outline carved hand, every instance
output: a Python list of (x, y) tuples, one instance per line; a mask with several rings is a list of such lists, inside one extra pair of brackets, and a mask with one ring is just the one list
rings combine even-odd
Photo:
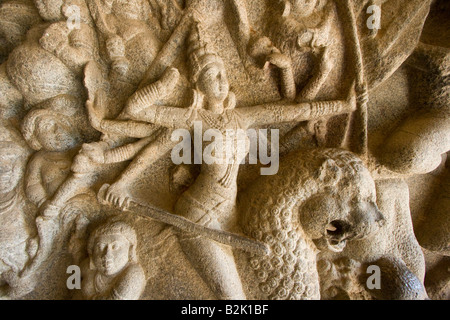
[(161, 86), (165, 89), (167, 94), (171, 93), (174, 89), (176, 84), (177, 84), (180, 74), (177, 68), (175, 68), (171, 67), (171, 68), (166, 69), (160, 80), (161, 84)]
[(105, 161), (105, 155), (104, 155), (107, 144), (102, 142), (96, 142), (88, 144), (83, 144), (82, 148), (80, 152), (82, 153), (94, 162), (100, 164), (104, 163)]
[(286, 69), (291, 68), (292, 64), (290, 58), (287, 56), (281, 53), (273, 53), (269, 55), (268, 54), (267, 61), (269, 62), (277, 67), (281, 69)]

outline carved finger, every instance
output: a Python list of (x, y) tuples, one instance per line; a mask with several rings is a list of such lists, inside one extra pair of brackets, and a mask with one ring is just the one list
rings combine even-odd
[(119, 208), (123, 209), (123, 206), (125, 201), (125, 197), (118, 197), (117, 202), (117, 204)]
[(128, 197), (126, 197), (125, 202), (124, 208), (125, 207), (124, 209), (128, 209), (130, 205), (131, 199)]
[(167, 69), (162, 77), (162, 82), (167, 86), (169, 90), (173, 90), (174, 87), (178, 81), (180, 74), (177, 68), (172, 67)]
[(120, 207), (120, 204), (121, 198), (117, 196), (115, 196), (114, 203), (114, 204), (116, 207)]
[(105, 199), (108, 204), (112, 204), (112, 195), (111, 191), (108, 190), (106, 195)]

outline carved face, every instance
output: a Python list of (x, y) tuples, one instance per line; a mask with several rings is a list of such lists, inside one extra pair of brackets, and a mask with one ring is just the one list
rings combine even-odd
[(361, 239), (371, 235), (378, 230), (383, 223), (384, 219), (376, 204), (376, 197), (375, 184), (368, 171), (366, 170), (349, 179), (342, 179), (334, 189), (319, 193), (308, 199), (300, 209), (300, 220), (304, 230), (314, 241), (317, 247), (322, 250), (326, 249), (336, 252), (342, 251), (345, 247), (347, 241)]
[(15, 189), (18, 184), (20, 179), (22, 175), (23, 167), (26, 164), (22, 161), (23, 157), (23, 150), (16, 146), (11, 142), (0, 142), (0, 194), (5, 194)]
[(318, 0), (290, 0), (291, 8), (291, 13), (295, 16), (301, 18), (310, 16), (314, 11), (318, 3)]
[(97, 238), (94, 245), (93, 257), (95, 266), (99, 272), (110, 277), (122, 271), (129, 262), (129, 258), (130, 244), (126, 238), (120, 235), (102, 235)]
[(41, 116), (37, 122), (36, 137), (39, 143), (45, 150), (52, 151), (64, 151), (68, 150), (72, 148), (77, 145), (78, 139), (78, 132), (61, 118), (64, 116), (55, 117), (49, 116)]
[(198, 83), (198, 87), (201, 92), (205, 95), (210, 102), (220, 103), (224, 101), (228, 95), (229, 91), (229, 85), (225, 69), (223, 65), (219, 63), (212, 63), (207, 66), (203, 71), (199, 78)]

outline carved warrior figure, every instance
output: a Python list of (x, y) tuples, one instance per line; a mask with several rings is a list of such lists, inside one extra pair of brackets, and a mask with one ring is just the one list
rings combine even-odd
[[(132, 56), (134, 52), (140, 52), (139, 59), (134, 58), (134, 62), (125, 78), (125, 82), (137, 83), (154, 57), (160, 45), (158, 41), (146, 25), (144, 17), (146, 10), (137, 10), (141, 6), (148, 7), (144, 1), (137, 1), (133, 5), (127, 6), (128, 1), (116, 1), (99, 9), (97, 1), (71, 0), (60, 1), (42, 0), (36, 0), (36, 5), (42, 17), (52, 23), (35, 24), (28, 33), (24, 42), (13, 50), (0, 73), (0, 84), (8, 85), (8, 89), (0, 99), (0, 107), (7, 109), (12, 104), (18, 108), (25, 102), (24, 108), (28, 109), (49, 99), (62, 95), (70, 95), (79, 98), (79, 109), (83, 104), (85, 95), (81, 79), (85, 65), (92, 60), (104, 65), (102, 46), (98, 43), (98, 39), (108, 38), (111, 55), (115, 58), (126, 53)], [(67, 20), (72, 18), (70, 8), (76, 5), (80, 10), (80, 27), (70, 29)], [(116, 48), (117, 38), (107, 36), (118, 31), (127, 41), (125, 47)], [(123, 21), (119, 25), (126, 30), (119, 31), (112, 27), (120, 16)], [(112, 22), (104, 17), (108, 11), (114, 10), (108, 16)], [(117, 61), (117, 69), (123, 69), (121, 63)], [(53, 68), (46, 68), (49, 64)], [(123, 20), (126, 15), (128, 20)], [(141, 50), (145, 46), (147, 50)]]
[[(79, 89), (81, 83), (74, 76), (81, 75), (84, 66), (90, 59), (97, 59), (98, 51), (96, 37), (89, 14), (83, 1), (68, 1), (66, 6), (58, 8), (66, 15), (70, 4), (78, 5), (81, 9), (81, 15), (80, 28), (69, 29), (67, 22), (65, 20), (69, 17), (62, 17), (62, 21), (50, 24), (38, 24), (30, 30), (24, 43), (15, 49), (9, 58), (7, 63), (8, 73), (14, 85), (21, 91), (28, 103), (32, 105), (41, 102), (46, 98), (52, 98), (59, 94), (80, 93), (74, 90)], [(47, 65), (51, 61), (55, 67), (52, 70), (54, 74), (47, 71), (42, 66)], [(48, 87), (50, 83), (59, 83), (58, 87), (52, 89)]]
[[(78, 194), (83, 189), (92, 187), (95, 181), (96, 170), (101, 166), (118, 163), (134, 159), (127, 170), (122, 173), (119, 181), (112, 185), (108, 193), (110, 201), (122, 206), (124, 201), (130, 198), (125, 188), (130, 180), (132, 181), (141, 174), (143, 169), (150, 165), (170, 149), (172, 145), (167, 134), (163, 134), (159, 128), (152, 124), (129, 120), (124, 114), (120, 114), (116, 120), (108, 120), (104, 119), (107, 109), (107, 97), (103, 90), (99, 89), (94, 95), (94, 101), (88, 100), (86, 105), (92, 127), (103, 133), (102, 139), (98, 142), (83, 145), (75, 157), (71, 166), (71, 172), (68, 177), (59, 187), (41, 210), (44, 216), (54, 216), (58, 214), (65, 202)], [(175, 82), (167, 77), (153, 85), (164, 89), (169, 93)], [(95, 63), (89, 63), (86, 68), (86, 77), (98, 77), (100, 72)], [(122, 143), (124, 138), (139, 138), (136, 142), (126, 144)], [(161, 94), (154, 97), (155, 101), (163, 97), (164, 93), (160, 90)], [(121, 194), (119, 203), (116, 193), (112, 190), (116, 190)]]
[[(154, 33), (147, 24), (148, 17), (150, 16), (150, 6), (148, 1), (142, 0), (92, 0), (87, 2), (91, 13), (101, 37), (105, 42), (107, 54), (111, 62), (111, 71), (116, 72), (119, 76), (127, 81), (133, 82), (139, 82), (144, 72), (156, 55), (161, 45)], [(131, 65), (127, 57), (138, 49), (139, 51), (139, 57), (133, 56), (133, 59), (139, 58), (136, 65)], [(130, 74), (138, 70), (137, 74)], [(146, 50), (139, 50), (144, 47)]]
[[(46, 101), (35, 108), (26, 115), (22, 123), (22, 132), (25, 139), (33, 150), (39, 151), (33, 157), (28, 165), (26, 181), (26, 192), (29, 199), (40, 207), (46, 201), (50, 199), (67, 176), (69, 172), (74, 154), (77, 152), (82, 141), (86, 139), (83, 135), (83, 131), (87, 123), (74, 97), (68, 96), (60, 96)], [(51, 163), (55, 166), (45, 166)], [(61, 171), (55, 170), (58, 166)]]
[[(171, 107), (153, 105), (155, 85), (144, 87), (131, 97), (124, 112), (130, 118), (139, 121), (144, 121), (172, 129), (182, 128), (191, 130), (195, 121), (201, 121), (204, 131), (210, 128), (217, 129), (224, 133), (228, 129), (246, 129), (253, 125), (259, 125), (306, 120), (330, 114), (339, 114), (345, 112), (351, 112), (354, 108), (352, 97), (347, 101), (335, 101), (286, 105), (274, 104), (235, 109), (235, 100), (229, 90), (227, 77), (222, 59), (210, 49), (201, 32), (201, 25), (196, 23), (189, 39), (189, 60), (191, 68), (191, 81), (195, 84), (198, 97), (196, 101), (201, 104), (188, 110)], [(232, 214), (237, 191), (236, 179), (241, 159), (235, 158), (240, 155), (235, 151), (228, 160), (222, 151), (224, 164), (203, 164), (200, 174), (196, 180), (175, 204), (175, 213), (209, 228), (219, 230), (223, 228), (221, 221)], [(227, 299), (245, 297), (230, 249), (208, 239), (181, 235), (180, 242), (186, 254), (195, 264), (198, 271), (209, 284), (218, 298)], [(166, 71), (165, 77), (178, 79), (178, 70), (171, 68)], [(236, 141), (237, 137), (232, 137), (230, 142), (233, 148), (244, 141)]]
[(334, 48), (330, 33), (331, 24), (335, 14), (332, 1), (323, 0), (309, 1), (288, 1), (282, 0), (273, 5), (273, 9), (268, 11), (275, 17), (275, 23), (268, 24), (266, 33), (270, 38), (260, 38), (251, 48), (251, 54), (255, 56), (265, 55), (266, 60), (281, 69), (282, 93), (285, 98), (298, 101), (310, 101), (314, 100), (322, 87), (335, 63), (331, 52)]
[(37, 251), (36, 232), (34, 221), (34, 213), (31, 207), (26, 205), (25, 198), (21, 189), (21, 182), (23, 177), (25, 164), (29, 155), (29, 150), (17, 131), (4, 123), (0, 127), (0, 146), (1, 150), (0, 157), (0, 194), (1, 198), (0, 205), (0, 297), (4, 296), (15, 297), (15, 284), (10, 279), (14, 278), (14, 274), (17, 274), (21, 272), (29, 260), (33, 258)]
[[(329, 0), (305, 1), (279, 0), (269, 3), (266, 15), (269, 22), (264, 25), (261, 31), (265, 36), (257, 35), (253, 31), (248, 46), (249, 54), (257, 64), (266, 66), (270, 64), (279, 69), (281, 96), (285, 99), (292, 101), (301, 102), (313, 101), (320, 97), (335, 98), (337, 94), (335, 87), (344, 84), (342, 73), (344, 66), (339, 63), (345, 47), (339, 40), (344, 38), (333, 28), (339, 20), (335, 1)], [(311, 134), (317, 146), (322, 147), (326, 146), (341, 147), (344, 141), (345, 131), (345, 124), (341, 124), (342, 128), (340, 133), (333, 138), (327, 137), (327, 125), (332, 123), (348, 121), (349, 116), (342, 117), (326, 117), (298, 125), (282, 138), (281, 144), (298, 144), (297, 138), (304, 135), (305, 131)], [(250, 30), (241, 30), (241, 33), (250, 33)]]
[(146, 281), (144, 272), (138, 261), (137, 252), (137, 239), (136, 232), (130, 226), (123, 222), (118, 221), (105, 223), (99, 227), (90, 235), (87, 248), (88, 248), (89, 257), (84, 266), (82, 272), (82, 295), (84, 299), (91, 300), (137, 300), (141, 295), (146, 285)]
[(250, 259), (250, 264), (259, 282), (259, 297), (274, 299), (320, 299), (319, 278), (316, 263), (316, 256), (318, 251), (330, 250), (336, 252), (343, 251), (347, 242), (368, 237), (376, 233), (383, 224), (384, 218), (377, 208), (375, 184), (370, 174), (360, 159), (350, 152), (337, 149), (317, 149), (308, 151), (294, 152), (282, 160), (279, 173), (275, 176), (260, 177), (240, 198), (242, 226), (246, 234), (268, 245), (272, 253), (268, 256), (253, 255)]

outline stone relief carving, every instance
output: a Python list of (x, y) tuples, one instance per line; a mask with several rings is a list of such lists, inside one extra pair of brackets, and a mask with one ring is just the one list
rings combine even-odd
[[(448, 270), (448, 153), (450, 149), (449, 91), (449, 30), (441, 30), (450, 9), (446, 1), (348, 0), (293, 1), (199, 0), (9, 0), (0, 2), (0, 195), (0, 299), (87, 299), (91, 300), (185, 299), (444, 299), (450, 296)], [(81, 269), (81, 288), (72, 291), (61, 276), (70, 265)], [(380, 268), (381, 290), (368, 287), (370, 267)], [(368, 7), (381, 10), (379, 27), (370, 26)]]
[[(269, 299), (319, 299), (320, 295), (316, 256), (318, 251), (343, 252), (347, 242), (366, 238), (378, 231), (384, 224), (384, 215), (377, 209), (375, 184), (368, 171), (357, 157), (350, 153), (335, 149), (319, 150), (295, 153), (285, 158), (279, 172), (278, 178), (270, 177), (261, 178), (251, 186), (241, 202), (244, 204), (243, 225), (248, 234), (271, 247), (271, 254), (267, 256), (254, 256), (249, 263), (257, 274), (260, 284), (259, 288)], [(281, 192), (271, 195), (269, 191), (274, 188)], [(259, 198), (259, 194), (265, 194), (269, 197)]]
[(82, 288), (81, 292), (83, 298), (93, 300), (138, 300), (145, 287), (145, 274), (138, 262), (136, 250), (137, 244), (137, 236), (135, 231), (127, 224), (119, 221), (106, 223), (97, 228), (89, 237), (87, 248), (89, 253), (89, 257), (83, 265), (83, 269)]

